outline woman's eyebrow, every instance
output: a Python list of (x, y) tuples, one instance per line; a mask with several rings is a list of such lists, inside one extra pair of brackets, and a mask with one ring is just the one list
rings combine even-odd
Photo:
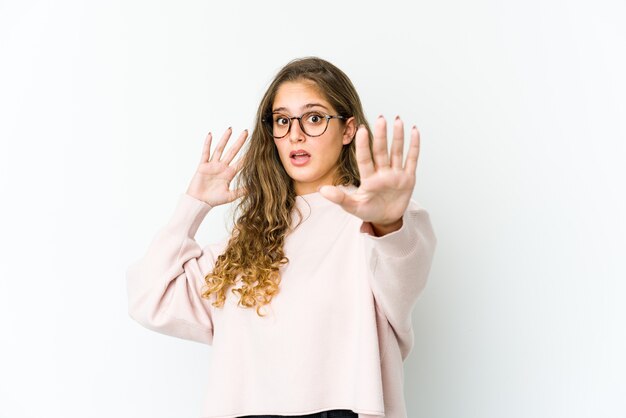
[[(321, 107), (327, 110), (329, 109), (325, 106), (321, 104), (317, 103), (309, 103), (302, 106), (302, 109), (306, 109), (317, 106)], [(288, 109), (285, 107), (281, 107), (274, 109), (273, 112), (282, 111)]]

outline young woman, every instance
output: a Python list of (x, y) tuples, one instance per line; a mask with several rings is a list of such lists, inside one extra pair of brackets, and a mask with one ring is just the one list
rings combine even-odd
[[(414, 345), (411, 311), (427, 279), (436, 243), (429, 215), (411, 196), (414, 188), (420, 141), (418, 129), (413, 125), (406, 159), (404, 153), (404, 125), (398, 116), (392, 122), (393, 139), (388, 153), (386, 120), (381, 114), (375, 122), (372, 136), (358, 94), (348, 77), (333, 64), (314, 56), (291, 61), (279, 71), (260, 102), (254, 128), (241, 159), (234, 160), (249, 136), (245, 130), (226, 150), (232, 132), (229, 127), (211, 152), (212, 134), (205, 139), (200, 162), (186, 192), (180, 195), (172, 217), (152, 241), (145, 255), (128, 268), (127, 279), (130, 317), (155, 332), (212, 345), (213, 354), (203, 418), (264, 417), (313, 417), (406, 418), (403, 384), (403, 363)], [(226, 241), (201, 247), (193, 237), (211, 208), (238, 200), (233, 232)]]

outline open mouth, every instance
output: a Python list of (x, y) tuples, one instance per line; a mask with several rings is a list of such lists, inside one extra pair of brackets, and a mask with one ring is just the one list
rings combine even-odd
[(303, 150), (295, 150), (290, 152), (289, 156), (291, 161), (293, 165), (297, 166), (301, 166), (307, 164), (312, 156), (307, 152)]
[(298, 150), (300, 151), (294, 151), (290, 152), (290, 158), (295, 159), (301, 159), (310, 158), (310, 154), (304, 151)]

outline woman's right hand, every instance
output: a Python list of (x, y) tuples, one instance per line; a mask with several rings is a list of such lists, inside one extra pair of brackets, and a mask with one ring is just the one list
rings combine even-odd
[(233, 129), (229, 127), (223, 135), (220, 141), (211, 155), (210, 150), (212, 134), (208, 134), (205, 140), (199, 165), (189, 185), (186, 193), (191, 196), (203, 201), (213, 207), (223, 204), (231, 202), (243, 195), (244, 190), (240, 189), (230, 190), (229, 186), (231, 181), (241, 169), (242, 158), (241, 158), (233, 165), (229, 165), (243, 145), (248, 135), (247, 129), (242, 132), (237, 140), (222, 157), (222, 155)]

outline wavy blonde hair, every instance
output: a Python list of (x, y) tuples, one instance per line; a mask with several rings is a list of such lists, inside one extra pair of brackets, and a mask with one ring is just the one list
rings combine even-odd
[[(301, 223), (302, 215), (295, 207), (296, 196), (292, 179), (288, 175), (280, 160), (269, 125), (264, 120), (271, 119), (272, 106), (279, 86), (285, 82), (312, 81), (337, 112), (347, 118), (354, 116), (357, 128), (362, 123), (368, 131), (371, 150), (372, 134), (363, 111), (360, 99), (352, 83), (345, 73), (329, 62), (317, 57), (305, 57), (292, 60), (279, 70), (263, 96), (257, 111), (255, 123), (242, 161), (243, 166), (237, 178), (237, 187), (243, 187), (247, 192), (241, 199), (233, 216), (234, 224), (231, 236), (224, 251), (217, 259), (213, 270), (205, 276), (206, 285), (201, 296), (208, 299), (214, 293), (216, 300), (211, 304), (216, 307), (223, 307), (227, 292), (238, 280), (242, 281), (242, 287), (231, 291), (241, 297), (237, 305), (249, 308), (256, 308), (257, 315), (262, 316), (260, 308), (269, 303), (278, 292), (281, 279), (280, 268), (289, 262), (283, 250), (284, 240), (291, 227), (293, 213), (297, 212)], [(339, 157), (334, 185), (360, 185), (354, 140), (344, 146)], [(345, 120), (337, 120), (344, 125)]]

